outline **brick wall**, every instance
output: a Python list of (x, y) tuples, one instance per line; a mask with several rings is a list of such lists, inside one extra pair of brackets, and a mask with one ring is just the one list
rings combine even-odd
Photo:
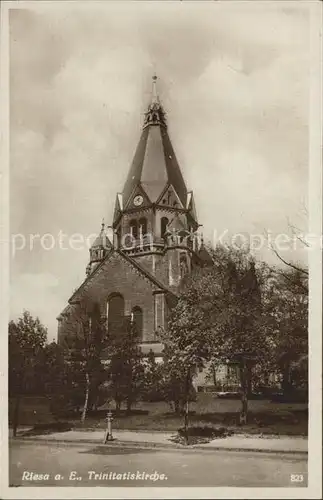
[[(118, 254), (114, 253), (100, 268), (97, 272), (89, 281), (86, 285), (86, 289), (81, 294), (81, 298), (86, 303), (99, 303), (102, 316), (106, 314), (106, 305), (110, 295), (114, 293), (119, 293), (124, 297), (125, 305), (125, 315), (129, 316), (134, 306), (139, 306), (143, 311), (143, 342), (155, 341), (155, 298), (153, 293), (157, 287), (152, 282), (140, 273), (129, 263)], [(65, 336), (64, 327), (64, 318), (59, 324), (59, 337)], [(158, 317), (161, 318), (160, 309), (164, 308), (161, 299), (158, 299)]]

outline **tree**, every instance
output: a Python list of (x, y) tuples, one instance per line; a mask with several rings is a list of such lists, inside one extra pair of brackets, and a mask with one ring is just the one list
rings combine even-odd
[(15, 405), (13, 419), (13, 435), (16, 436), (19, 420), (19, 410), (21, 399), (24, 395), (32, 393), (42, 392), (42, 379), (38, 376), (41, 367), (43, 367), (42, 360), (42, 354), (47, 338), (47, 330), (41, 323), (38, 317), (33, 318), (28, 311), (24, 311), (22, 316), (16, 321), (9, 321), (9, 397), (15, 398)]
[(127, 408), (127, 412), (130, 412), (133, 404), (138, 398), (144, 387), (144, 365), (142, 353), (138, 343), (138, 336), (135, 323), (127, 320), (125, 323), (124, 333), (121, 332), (111, 340), (111, 355), (108, 370), (110, 385), (110, 392), (116, 404), (116, 410), (120, 411), (122, 402), (126, 400)]
[(228, 249), (219, 247), (212, 253), (214, 265), (208, 271), (207, 277), (210, 281), (210, 285), (209, 342), (211, 353), (211, 361), (219, 360), (238, 364), (240, 379), (241, 402), (240, 423), (247, 423), (248, 403), (248, 396), (252, 390), (253, 371), (255, 363), (263, 360), (266, 356), (266, 339), (263, 318), (261, 295), (262, 282), (267, 271), (266, 267), (255, 263), (254, 259), (247, 250)]
[(159, 336), (164, 345), (163, 355), (164, 359), (163, 369), (164, 377), (164, 390), (166, 399), (174, 405), (175, 412), (180, 413), (185, 408), (185, 414), (184, 426), (187, 443), (188, 441), (188, 430), (189, 402), (192, 397), (192, 379), (198, 367), (203, 366), (205, 360), (209, 358), (210, 353), (207, 341), (207, 329), (203, 320), (204, 316), (204, 311), (200, 308), (195, 306), (197, 305), (199, 289), (188, 285), (180, 294), (177, 303), (170, 313), (168, 323), (166, 329), (158, 331)]
[(299, 272), (292, 268), (286, 268), (283, 273), (277, 273), (275, 279), (272, 280), (270, 288), (264, 294), (264, 309), (267, 320), (268, 328), (268, 342), (270, 342), (272, 356), (271, 361), (272, 370), (281, 374), (282, 378), (282, 389), (287, 393), (291, 390), (293, 383), (292, 372), (296, 380), (300, 375), (304, 385), (307, 374), (308, 344), (308, 296), (303, 287), (298, 286), (299, 281)]
[(163, 399), (163, 394), (162, 375), (163, 371), (162, 369), (163, 365), (156, 362), (156, 359), (153, 351), (150, 350), (147, 357), (144, 361), (144, 375), (145, 379), (144, 386), (144, 398), (149, 401), (159, 401)]
[(62, 410), (66, 410), (75, 397), (75, 388), (73, 382), (73, 372), (72, 367), (68, 361), (68, 357), (64, 347), (54, 341), (44, 346), (42, 354), (42, 376), (44, 387), (44, 393), (50, 400), (50, 407), (52, 414), (56, 417), (60, 414)]
[(81, 302), (65, 324), (65, 343), (67, 348), (68, 358), (68, 362), (73, 371), (74, 386), (74, 390), (81, 389), (84, 395), (84, 400), (81, 421), (84, 424), (88, 410), (95, 402), (99, 388), (106, 378), (106, 372), (101, 360), (103, 351), (107, 346), (108, 338), (104, 320), (101, 316), (99, 305), (97, 303), (89, 304)]
[(185, 357), (181, 358), (181, 353), (179, 353), (178, 349), (171, 346), (170, 342), (164, 338), (165, 344), (163, 351), (163, 362), (160, 366), (160, 382), (159, 382), (163, 399), (169, 403), (172, 410), (177, 414), (184, 414), (186, 423), (188, 426), (188, 403), (195, 400), (195, 390), (192, 384), (195, 367), (194, 363), (187, 366)]
[(177, 304), (171, 314), (164, 341), (176, 366), (186, 373), (186, 381), (199, 366), (203, 366), (208, 362), (215, 363), (220, 361), (238, 363), (239, 367), (242, 403), (240, 417), (241, 423), (246, 422), (248, 405), (248, 391), (251, 385), (253, 365), (256, 361), (266, 357), (266, 331), (264, 327), (261, 300), (261, 282), (264, 271), (263, 266), (257, 266), (248, 251), (222, 247), (218, 247), (214, 250), (208, 249), (214, 265), (196, 269), (186, 280), (179, 296)]

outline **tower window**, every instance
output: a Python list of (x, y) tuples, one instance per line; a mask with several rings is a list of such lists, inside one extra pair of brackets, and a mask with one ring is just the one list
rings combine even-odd
[(130, 230), (130, 234), (135, 238), (139, 237), (138, 236), (138, 225), (136, 220), (134, 219), (133, 218), (130, 222), (129, 226)]
[(145, 236), (147, 233), (147, 219), (145, 218), (141, 218), (139, 221), (139, 233), (141, 236)]
[(166, 232), (169, 221), (167, 217), (162, 217), (161, 220), (161, 237), (164, 237)]

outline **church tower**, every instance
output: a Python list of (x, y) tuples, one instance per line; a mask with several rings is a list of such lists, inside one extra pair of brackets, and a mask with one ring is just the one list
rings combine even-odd
[(177, 287), (182, 276), (191, 269), (197, 249), (196, 232), (199, 226), (194, 205), (193, 193), (188, 191), (184, 180), (168, 133), (166, 115), (157, 93), (156, 85), (157, 77), (154, 75), (151, 101), (146, 112), (140, 139), (126, 180), (122, 192), (117, 194), (113, 222), (113, 227), (115, 235), (115, 245), (121, 250), (133, 258), (144, 268), (172, 288)]
[(175, 154), (168, 132), (166, 114), (158, 96), (156, 86), (157, 77), (154, 75), (151, 100), (146, 111), (140, 138), (122, 192), (117, 193), (112, 223), (113, 235), (112, 241), (107, 237), (105, 224), (102, 224), (101, 230), (90, 248), (90, 256), (84, 281), (72, 294), (65, 308), (58, 317), (58, 338), (62, 343), (76, 327), (81, 308), (85, 307), (89, 317), (99, 310), (110, 334), (117, 335), (126, 330), (130, 320), (135, 323), (139, 341), (143, 353), (148, 353), (151, 348), (157, 357), (161, 355), (163, 347), (158, 336), (159, 329), (166, 326), (169, 312), (176, 302), (178, 290), (182, 279), (194, 266), (205, 265), (210, 258), (198, 236), (198, 223), (192, 191), (188, 191)]

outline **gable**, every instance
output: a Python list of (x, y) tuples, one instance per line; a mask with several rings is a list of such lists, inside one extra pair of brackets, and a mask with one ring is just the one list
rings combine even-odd
[(146, 208), (152, 205), (146, 193), (140, 183), (138, 183), (138, 184), (133, 190), (125, 207), (125, 210)]
[(150, 296), (153, 290), (160, 290), (169, 291), (157, 279), (139, 265), (139, 264), (119, 250), (113, 249), (109, 253), (104, 260), (81, 285), (75, 292), (68, 302), (74, 303), (90, 295), (94, 302), (107, 294), (116, 292), (123, 293), (119, 290), (127, 291), (136, 290), (136, 294), (141, 289), (149, 290)]
[(173, 218), (169, 223), (167, 227), (167, 231), (171, 232), (175, 230), (178, 231), (186, 233), (184, 234), (189, 234), (187, 230), (186, 222), (185, 217), (183, 214), (176, 214)]
[(157, 204), (167, 207), (178, 208), (182, 209), (183, 208), (184, 208), (182, 203), (180, 199), (173, 186), (169, 184), (168, 184), (163, 191), (157, 202)]
[(101, 267), (93, 277), (92, 281), (89, 285), (87, 291), (93, 299), (100, 302), (107, 299), (112, 293), (118, 293), (126, 298), (135, 293), (140, 290), (140, 296), (152, 296), (152, 292), (155, 288), (154, 284), (128, 262), (124, 259), (118, 253), (114, 253)]

